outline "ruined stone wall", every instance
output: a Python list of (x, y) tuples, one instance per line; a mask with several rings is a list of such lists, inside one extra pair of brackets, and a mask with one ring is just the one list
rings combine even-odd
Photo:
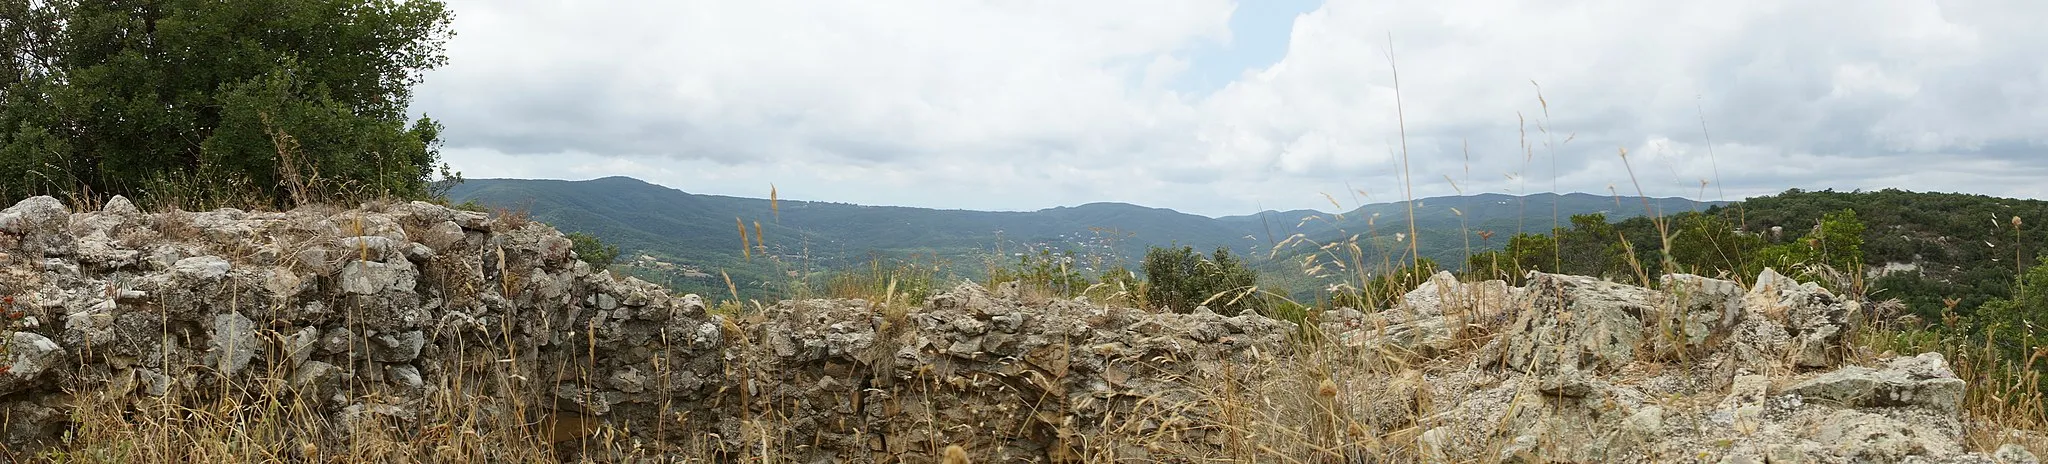
[(0, 211), (0, 296), (7, 297), (0, 377), (0, 436), (13, 450), (55, 446), (83, 408), (123, 404), (80, 401), (83, 396), (190, 402), (232, 398), (300, 404), (329, 426), (296, 440), (341, 447), (368, 423), (426, 442), (447, 436), (452, 418), (466, 427), (508, 426), (543, 435), (565, 458), (686, 460), (755, 457), (781, 462), (930, 462), (945, 447), (959, 445), (983, 462), (1184, 461), (1244, 460), (1554, 462), (1708, 461), (1749, 462), (2022, 462), (2032, 457), (2015, 446), (1988, 455), (1964, 449), (1959, 408), (1965, 386), (1936, 354), (1857, 361), (1845, 338), (1859, 324), (1859, 307), (1818, 287), (1767, 273), (1754, 288), (1693, 276), (1667, 276), (1662, 291), (1562, 275), (1533, 275), (1527, 287), (1459, 282), (1442, 274), (1386, 310), (1335, 310), (1309, 329), (1255, 315), (1161, 314), (1076, 300), (1038, 301), (1013, 289), (961, 285), (917, 306), (854, 300), (784, 301), (736, 315), (708, 314), (703, 300), (594, 270), (572, 257), (570, 242), (547, 225), (417, 202), (273, 212), (144, 213), (117, 197), (97, 211), (72, 212), (55, 199), (39, 196)]
[[(835, 456), (874, 461), (923, 460), (949, 444), (967, 445), (987, 455), (1039, 460), (1081, 457), (1084, 435), (1157, 433), (1160, 423), (1128, 425), (1192, 400), (1196, 390), (1168, 380), (1219, 376), (1205, 367), (1222, 360), (1249, 362), (1281, 353), (1292, 325), (1255, 316), (1167, 315), (1067, 301), (1028, 306), (966, 284), (917, 308), (886, 309), (860, 300), (782, 302), (742, 319), (707, 314), (701, 297), (673, 297), (652, 284), (596, 271), (571, 256), (569, 241), (547, 225), (416, 202), (353, 209), (305, 208), (289, 212), (143, 213), (118, 196), (99, 211), (73, 213), (57, 200), (38, 196), (0, 212), (0, 294), (11, 297), (7, 370), (0, 375), (5, 441), (18, 447), (49, 443), (71, 425), (78, 392), (105, 391), (141, 398), (209, 399), (220, 395), (269, 396), (309, 405), (335, 425), (330, 435), (304, 438), (346, 443), (351, 427), (368, 420), (412, 431), (476, 407), (488, 416), (522, 415), (564, 441), (584, 437), (600, 426), (618, 430), (669, 454), (755, 453), (762, 442), (789, 456)], [(1187, 438), (1213, 450), (1219, 440), (1194, 430)], [(518, 402), (446, 401), (480, 395)]]
[[(648, 423), (658, 420), (649, 414), (609, 414), (667, 403), (705, 423), (718, 417), (699, 406), (718, 392), (724, 372), (725, 328), (704, 314), (701, 300), (674, 298), (647, 282), (616, 280), (571, 257), (571, 242), (543, 224), (507, 221), (419, 202), (349, 210), (309, 208), (284, 213), (227, 211), (145, 214), (118, 196), (99, 211), (71, 213), (55, 199), (38, 196), (0, 212), (0, 292), (13, 300), (11, 369), (0, 375), (0, 408), (8, 411), (5, 440), (18, 445), (49, 439), (68, 425), (70, 392), (109, 390), (141, 397), (204, 398), (227, 392), (288, 397), (342, 423), (374, 417), (401, 422), (434, 416), (419, 399), (438, 393), (526, 396), (539, 418), (555, 410)], [(510, 383), (464, 385), (453, 380), (463, 374), (518, 376)]]

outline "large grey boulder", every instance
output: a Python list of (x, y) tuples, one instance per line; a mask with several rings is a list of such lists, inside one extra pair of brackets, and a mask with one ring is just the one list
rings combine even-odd
[(1369, 314), (1346, 308), (1327, 313), (1322, 321), (1321, 329), (1345, 345), (1369, 351), (1424, 358), (1436, 357), (1459, 348), (1459, 334), (1470, 329), (1488, 330), (1501, 326), (1514, 312), (1510, 310), (1518, 301), (1519, 291), (1498, 280), (1471, 283), (1461, 282), (1448, 272), (1440, 272), (1404, 295), (1393, 308)]
[(1667, 357), (1695, 357), (1705, 355), (1730, 336), (1745, 313), (1743, 303), (1745, 291), (1738, 282), (1709, 278), (1688, 274), (1673, 274), (1663, 276), (1660, 283), (1669, 296), (1663, 319), (1657, 322), (1656, 350)]
[(224, 376), (233, 378), (249, 365), (263, 348), (257, 339), (255, 322), (236, 312), (223, 312), (215, 316), (212, 326), (211, 348), (206, 355), (208, 365)]
[(0, 249), (13, 248), (28, 256), (61, 256), (70, 254), (74, 247), (72, 236), (68, 232), (70, 212), (61, 201), (49, 196), (38, 196), (23, 200), (12, 206), (0, 211)]
[(1797, 367), (1824, 368), (1839, 365), (1845, 356), (1846, 338), (1854, 325), (1859, 323), (1860, 305), (1853, 301), (1846, 301), (1813, 282), (1802, 283), (1766, 268), (1759, 276), (1756, 283), (1743, 298), (1746, 310), (1782, 327), (1789, 338), (1781, 349)]
[(1656, 313), (1663, 296), (1652, 290), (1585, 277), (1531, 272), (1532, 276), (1527, 289), (1529, 301), (1513, 323), (1507, 327), (1503, 337), (1506, 341), (1503, 365), (1524, 372), (1546, 372), (1564, 370), (1611, 370), (1632, 362), (1645, 339), (1645, 317)]
[(0, 396), (9, 395), (36, 385), (48, 371), (59, 367), (66, 353), (57, 343), (36, 333), (16, 331), (12, 333), (7, 341), (6, 359), (0, 359), (0, 366), (6, 367), (6, 371), (0, 373)]
[(1954, 375), (1940, 354), (1931, 352), (1915, 356), (1890, 359), (1880, 368), (1846, 366), (1800, 382), (1786, 389), (1785, 393), (1796, 394), (1811, 400), (1823, 401), (1848, 407), (1883, 407), (1906, 406), (1922, 407), (1946, 415), (1958, 414), (1965, 391), (1966, 383)]

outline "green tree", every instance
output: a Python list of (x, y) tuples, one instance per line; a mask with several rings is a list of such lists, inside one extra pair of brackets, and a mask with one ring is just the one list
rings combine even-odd
[(1622, 266), (1621, 249), (1618, 245), (1619, 237), (1613, 224), (1609, 223), (1606, 216), (1600, 213), (1572, 215), (1570, 228), (1557, 230), (1553, 234), (1557, 239), (1557, 264), (1543, 263), (1545, 267), (1558, 267), (1551, 272), (1593, 276), (1614, 276)]
[(607, 243), (592, 235), (580, 232), (574, 232), (566, 235), (572, 242), (572, 249), (580, 260), (584, 261), (596, 269), (603, 270), (615, 262), (620, 253), (619, 247)]
[[(2007, 381), (2034, 383), (2036, 389), (2044, 379), (2043, 369), (2048, 367), (2048, 357), (2039, 356), (2041, 352), (2048, 349), (2048, 320), (2048, 264), (2030, 268), (2013, 282), (2013, 292), (2009, 297), (1992, 299), (1976, 309), (1966, 323), (1968, 342), (1962, 345), (1967, 353), (1980, 349), (1984, 352), (1975, 356), (1996, 358), (1984, 363), (1994, 370), (2002, 369)], [(1971, 354), (1964, 354), (1958, 359), (1968, 359)], [(1952, 332), (1964, 327), (1948, 327)]]
[[(1799, 238), (1785, 243), (1762, 247), (1749, 260), (1749, 267), (1742, 275), (1753, 276), (1765, 266), (1802, 279), (1815, 279), (1820, 276), (1811, 272), (1825, 268), (1853, 277), (1861, 275), (1863, 268), (1862, 242), (1866, 226), (1858, 219), (1855, 210), (1845, 209), (1840, 211), (1825, 214), (1810, 232)], [(1837, 291), (1851, 290), (1837, 287)]]
[(1145, 256), (1143, 267), (1149, 282), (1146, 287), (1146, 302), (1183, 314), (1205, 304), (1220, 313), (1233, 314), (1249, 309), (1258, 310), (1265, 301), (1265, 296), (1248, 293), (1257, 286), (1257, 274), (1225, 248), (1220, 247), (1210, 256), (1205, 256), (1187, 246), (1174, 247), (1151, 247)]
[(1468, 271), (1478, 272), (1483, 279), (1502, 279), (1512, 283), (1520, 283), (1528, 271), (1555, 273), (1560, 249), (1555, 238), (1549, 235), (1521, 233), (1511, 237), (1503, 250), (1473, 254), (1468, 259)]
[[(1762, 237), (1755, 234), (1747, 234), (1736, 231), (1733, 222), (1718, 214), (1686, 213), (1676, 217), (1674, 231), (1671, 236), (1669, 253), (1673, 261), (1680, 267), (1680, 271), (1709, 276), (1725, 273), (1737, 273), (1750, 267), (1746, 260), (1764, 246)], [(1755, 274), (1750, 272), (1746, 277), (1735, 276), (1739, 278), (1753, 278)]]
[(2011, 297), (1990, 300), (1975, 311), (1974, 316), (1979, 327), (1979, 343), (1994, 348), (2007, 359), (2018, 360), (2027, 358), (2034, 348), (2048, 341), (2048, 333), (2041, 332), (2048, 329), (2048, 266), (2037, 266), (2023, 275), (2015, 287), (2015, 294)]
[(450, 15), (441, 2), (430, 0), (164, 0), (160, 1), (0, 0), (0, 11), (29, 21), (0, 21), (0, 85), (0, 169), (21, 175), (0, 176), (0, 194), (125, 194), (145, 197), (182, 186), (215, 196), (226, 188), (282, 206), (310, 195), (353, 193), (423, 197), (436, 162), (440, 125), (427, 118), (411, 119), (405, 112), (423, 72), (445, 63), (442, 46), (450, 35)]
[(1145, 284), (1138, 278), (1136, 273), (1131, 271), (1122, 264), (1116, 264), (1100, 273), (1097, 279), (1097, 284), (1090, 286), (1089, 296), (1098, 297), (1104, 301), (1113, 301), (1132, 307), (1144, 307), (1144, 300)]
[(1858, 218), (1854, 209), (1844, 209), (1837, 212), (1824, 215), (1817, 230), (1809, 244), (1815, 252), (1815, 259), (1841, 272), (1861, 273), (1863, 266), (1863, 237), (1866, 227)]

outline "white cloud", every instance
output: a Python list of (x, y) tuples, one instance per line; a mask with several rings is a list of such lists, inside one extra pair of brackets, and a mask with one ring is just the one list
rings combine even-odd
[[(1342, 196), (1347, 183), (1384, 201), (1400, 198), (1401, 141), (1388, 55), (1390, 39), (1399, 64), (1410, 173), (1418, 195), (1454, 194), (1449, 175), (1465, 193), (1502, 192), (1634, 190), (1617, 150), (1627, 146), (1637, 178), (1652, 195), (1754, 195), (1794, 188), (1908, 188), (2022, 196), (2048, 167), (2048, 62), (2034, 57), (2048, 33), (2027, 19), (2048, 15), (2048, 5), (2027, 2), (1857, 1), (1602, 2), (1589, 0), (1388, 2), (1336, 0), (1296, 20), (1287, 56), (1208, 95), (1177, 94), (1168, 84), (1191, 68), (1188, 52), (1201, 43), (1232, 40), (1227, 18), (1237, 6), (1223, 0), (1124, 0), (1087, 3), (945, 1), (879, 2), (583, 2), (458, 0), (451, 66), (430, 75), (416, 108), (449, 124), (449, 159), (473, 176), (582, 177), (629, 174), (695, 192), (758, 196), (770, 181), (792, 198), (956, 208), (1031, 209), (1092, 201), (1125, 201), (1207, 214), (1324, 206), (1320, 191)], [(1712, 127), (1715, 157), (1707, 158), (1700, 119)]]

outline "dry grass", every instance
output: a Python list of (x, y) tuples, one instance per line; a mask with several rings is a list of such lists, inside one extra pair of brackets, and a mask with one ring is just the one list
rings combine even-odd
[[(727, 448), (722, 437), (689, 437), (658, 444), (632, 440), (633, 432), (524, 400), (547, 397), (564, 381), (592, 381), (590, 372), (544, 379), (542, 372), (573, 372), (562, 358), (550, 369), (507, 361), (520, 349), (507, 341), (456, 337), (479, 345), (458, 344), (440, 367), (448, 371), (419, 404), (397, 404), (402, 394), (358, 385), (299, 385), (286, 378), (261, 377), (237, 383), (203, 372), (211, 388), (159, 396), (136, 394), (148, 384), (132, 377), (101, 390), (70, 392), (69, 430), (62, 445), (31, 456), (0, 449), (0, 460), (73, 463), (178, 462), (611, 462), (634, 456), (678, 461), (793, 462), (798, 441), (783, 435), (791, 419), (741, 393), (740, 447)], [(1317, 308), (1288, 354), (1246, 364), (1223, 363), (1221, 372), (1177, 378), (1191, 403), (1143, 402), (1100, 437), (1061, 437), (1081, 443), (1061, 457), (1091, 462), (1117, 461), (1128, 448), (1167, 454), (1188, 434), (1218, 435), (1221, 454), (1174, 456), (1192, 462), (1410, 462), (1443, 460), (1424, 435), (1456, 406), (1435, 399), (1430, 376), (1471, 363), (1479, 348), (1499, 335), (1483, 321), (1456, 318), (1458, 352), (1443, 356), (1353, 350), (1313, 328)], [(2006, 443), (2021, 443), (2040, 455), (2048, 452), (2048, 401), (2031, 366), (2048, 356), (2048, 345), (2023, 362), (2002, 359), (1993, 348), (1909, 327), (1878, 325), (1858, 333), (1859, 353), (1941, 351), (1971, 387), (1965, 401), (1965, 438), (1970, 448), (1986, 452)], [(1410, 201), (1406, 233), (1391, 241), (1367, 218), (1368, 231), (1326, 243), (1296, 234), (1274, 245), (1272, 255), (1287, 247), (1312, 247), (1299, 266), (1309, 277), (1342, 277), (1327, 305), (1382, 309), (1429, 275), (1400, 270), (1420, 265), (1404, 111), (1399, 104), (1403, 197)], [(944, 262), (886, 264), (877, 259), (864, 269), (837, 274), (824, 284), (824, 296), (874, 301), (885, 322), (880, 340), (909, 328), (909, 312), (934, 292)], [(194, 240), (199, 233), (185, 209), (264, 204), (259, 189), (240, 183), (183, 177), (160, 180), (145, 203), (169, 212), (155, 217), (154, 233), (171, 240)], [(293, 201), (319, 209), (320, 199), (367, 196), (310, 191), (319, 174), (295, 165), (295, 142), (279, 135), (280, 170)], [(714, 304), (713, 314), (725, 317), (727, 342), (741, 348), (755, 344), (738, 325), (759, 314), (762, 302), (742, 300), (730, 277), (725, 278), (730, 298)], [(1143, 288), (1119, 283), (1094, 285), (1079, 293), (1099, 302), (1143, 308)], [(734, 218), (745, 258), (767, 248), (761, 222)], [(348, 420), (321, 412), (338, 391), (348, 403), (370, 405)], [(521, 228), (533, 221), (523, 208), (493, 212), (498, 227)], [(972, 462), (976, 451), (952, 446), (927, 452), (949, 464)], [(1558, 145), (1548, 125), (1550, 107), (1538, 91), (1544, 117), (1537, 122), (1555, 166)], [(1674, 270), (1666, 263), (1630, 263), (1642, 284), (1653, 285), (1653, 275)], [(1038, 304), (1059, 296), (1040, 286), (1019, 286), (1018, 297)], [(1506, 450), (1515, 434), (1496, 429), (1478, 449)], [(1644, 193), (1624, 150), (1620, 156), (1640, 197)], [(1524, 172), (1536, 151), (1523, 130)], [(105, 200), (88, 195), (71, 199), (74, 206), (99, 205)], [(1672, 231), (1660, 217), (1656, 227), (1668, 250)], [(771, 213), (779, 218), (778, 193), (770, 186)], [(384, 414), (378, 411), (427, 411), (424, 415)], [(501, 278), (511, 298), (515, 279)], [(752, 372), (742, 358), (733, 372)], [(449, 289), (449, 295), (475, 294), (475, 290)], [(1674, 405), (1705, 400), (1671, 399)], [(1501, 461), (1499, 452), (1479, 462)], [(291, 371), (274, 364), (266, 372)], [(0, 311), (12, 313), (11, 300)]]
[[(1918, 323), (1895, 321), (1881, 321), (1857, 335), (1859, 344), (1870, 352), (1907, 353), (1937, 352), (1943, 355), (1956, 375), (1969, 384), (1962, 407), (1964, 411), (1964, 439), (1969, 448), (1989, 452), (2006, 443), (2020, 444), (2038, 455), (2048, 455), (2048, 392), (2043, 392), (2041, 372), (2029, 367), (2048, 359), (2048, 344), (2033, 335), (2033, 328), (2029, 326), (2022, 342), (2033, 352), (2026, 360), (2008, 359), (1993, 346), (1971, 342), (1969, 338)], [(1962, 327), (1968, 323), (1951, 311), (1944, 318), (1941, 327)]]
[[(401, 402), (395, 392), (368, 391), (353, 399), (369, 406), (358, 413), (347, 410), (331, 418), (321, 413), (322, 395), (333, 389), (292, 385), (284, 379), (261, 379), (245, 384), (217, 382), (217, 391), (172, 394), (161, 398), (134, 393), (137, 383), (119, 383), (106, 390), (72, 393), (75, 404), (63, 445), (23, 459), (64, 463), (195, 462), (557, 462), (576, 456), (616, 457), (653, 454), (658, 451), (620, 440), (623, 431), (578, 417), (554, 415), (517, 399), (537, 392), (512, 393), (506, 390), (531, 390), (535, 383), (484, 354), (461, 364), (472, 373), (432, 386), (437, 392), (424, 396), (425, 404)], [(676, 456), (700, 456), (708, 454), (681, 452)]]
[[(241, 384), (215, 382), (212, 390), (155, 397), (131, 393), (140, 383), (115, 384), (109, 390), (74, 392), (75, 410), (67, 446), (23, 459), (57, 462), (556, 462), (567, 460), (606, 462), (629, 456), (748, 462), (793, 462), (800, 441), (785, 435), (790, 420), (772, 405), (746, 408), (738, 441), (748, 446), (728, 448), (715, 439), (702, 437), (661, 444), (630, 441), (628, 431), (577, 416), (549, 415), (551, 409), (519, 398), (544, 398), (551, 384), (537, 380), (538, 367), (498, 362), (511, 347), (476, 346), (458, 347), (446, 367), (462, 373), (433, 386), (426, 405), (406, 405), (408, 411), (432, 411), (416, 416), (367, 414), (357, 422), (322, 415), (323, 394), (280, 379), (260, 378)], [(1223, 364), (1223, 372), (1178, 378), (1192, 402), (1142, 404), (1101, 436), (1080, 438), (1070, 457), (1085, 462), (1113, 462), (1129, 449), (1153, 449), (1153, 457), (1174, 456), (1172, 447), (1191, 433), (1218, 434), (1221, 454), (1176, 456), (1195, 462), (1429, 462), (1443, 458), (1425, 436), (1455, 405), (1437, 400), (1430, 385), (1435, 375), (1460, 369), (1497, 333), (1482, 321), (1461, 318), (1457, 353), (1431, 358), (1412, 353), (1358, 352), (1323, 336), (1302, 336), (1288, 354), (1253, 363)], [(1966, 351), (1947, 340), (1920, 340), (1890, 348), (1907, 351), (1944, 351), (1973, 389), (1967, 403), (1969, 445), (1983, 451), (2016, 441), (2041, 451), (2041, 434), (2014, 436), (1999, 432), (2010, 429), (2041, 430), (2043, 397), (2035, 384), (2014, 382), (2015, 366), (1993, 362), (1988, 350)], [(913, 303), (900, 287), (904, 275), (878, 265), (832, 289), (833, 296), (869, 299), (896, 331), (906, 327)], [(395, 393), (358, 389), (351, 401), (374, 405), (394, 403)], [(1491, 450), (1507, 450), (1516, 434), (1501, 429), (1476, 446)], [(1453, 299), (1453, 315), (1484, 313), (1473, 300)], [(722, 314), (755, 314), (735, 299), (719, 304)], [(974, 455), (975, 450), (928, 450), (945, 460)], [(756, 343), (731, 326), (729, 343), (741, 348)], [(1866, 339), (1873, 350), (1889, 341)]]

